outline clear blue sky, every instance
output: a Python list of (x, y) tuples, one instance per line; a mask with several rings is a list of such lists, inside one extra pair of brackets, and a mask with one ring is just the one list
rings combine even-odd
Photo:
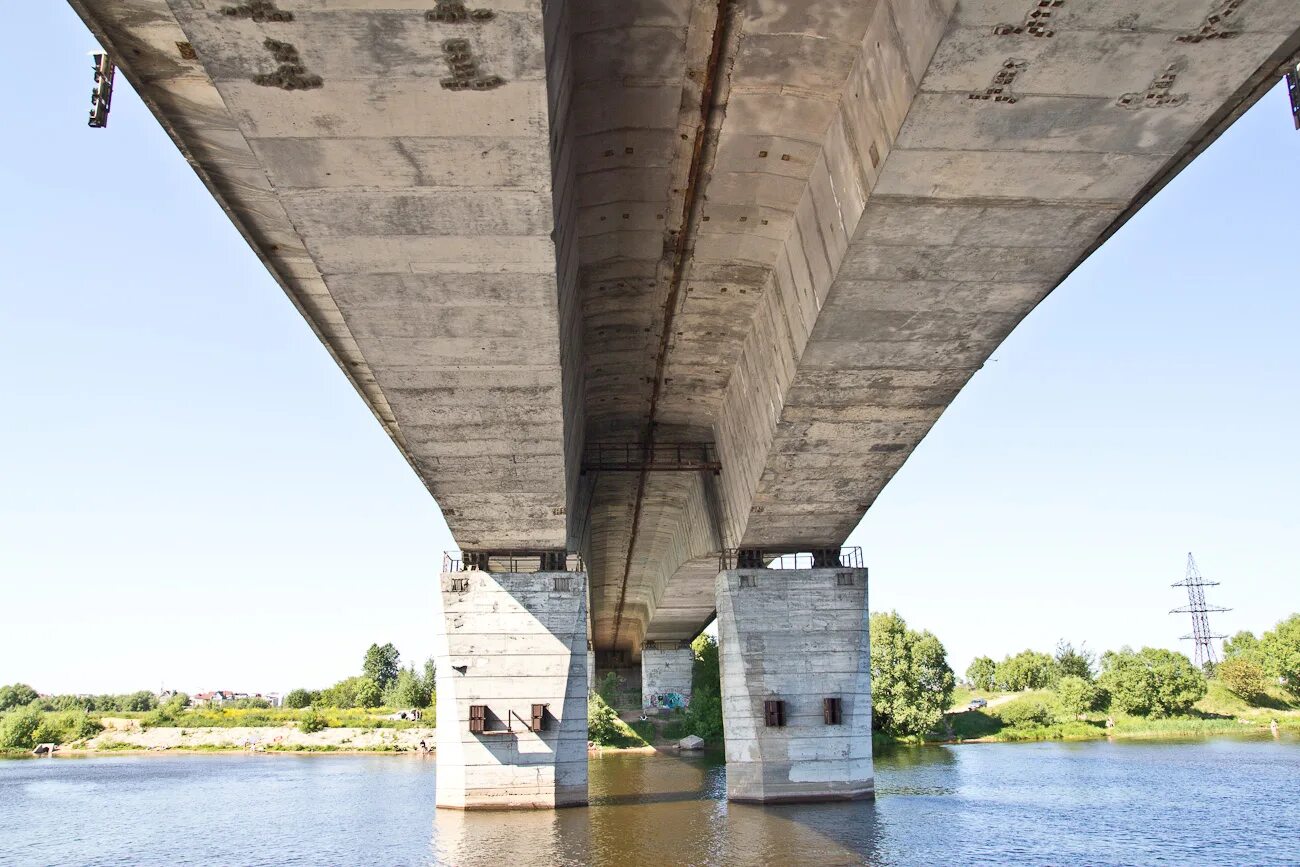
[[(355, 670), (368, 643), (394, 641), (408, 659), (421, 659), (432, 649), (432, 603), (441, 551), (452, 543), (436, 506), (303, 322), (121, 77), (108, 131), (86, 128), (92, 39), (65, 5), (55, 2), (15, 4), (0, 35), (0, 197), (0, 521), (0, 683), (23, 680), (47, 692), (151, 688), (272, 690), (328, 683)], [(1262, 629), (1300, 607), (1300, 465), (1296, 445), (1300, 416), (1300, 314), (1295, 253), (1300, 241), (1300, 141), (1279, 86), (1032, 314), (963, 392), (853, 533), (872, 569), (871, 602), (941, 636), (959, 672), (975, 654), (1051, 648), (1061, 636), (1101, 650), (1126, 644), (1178, 647), (1187, 622), (1166, 612), (1184, 601), (1168, 584), (1180, 578), (1188, 549), (1222, 585), (1211, 599), (1235, 609), (1212, 621), (1221, 630)]]

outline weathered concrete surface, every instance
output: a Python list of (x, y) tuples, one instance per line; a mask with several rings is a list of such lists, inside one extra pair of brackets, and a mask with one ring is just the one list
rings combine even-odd
[[(583, 572), (493, 573), (467, 571), (442, 574), (436, 615), (437, 743), (437, 806), (467, 809), (544, 808), (587, 804), (587, 581)], [(475, 734), (469, 730), (470, 705), (488, 706), (488, 729), (513, 729), (513, 734)], [(532, 704), (548, 704), (547, 723), (542, 731), (530, 731)]]
[[(293, 20), (273, 21), (222, 13), (240, 3), (187, 0), (72, 0), (179, 145), (362, 393), (440, 504), (457, 541), (469, 548), (566, 548), (567, 514), (576, 490), (582, 435), (581, 380), (568, 156), (551, 159), (551, 116), (563, 121), (564, 76), (557, 73), (549, 95), (547, 69), (563, 66), (544, 49), (544, 30), (558, 28), (565, 4), (549, 3), (545, 27), (540, 4), (519, 0), (494, 1), (492, 21), (451, 24), (425, 20), (433, 1), (281, 0), (278, 8)], [(438, 83), (450, 74), (443, 42), (467, 38), (483, 72), (501, 76), (507, 83), (485, 91), (447, 90)], [(308, 74), (321, 77), (316, 89), (287, 90), (258, 83), (279, 63), (267, 39), (290, 45)]]
[[(1265, 91), (1300, 47), (1296, 0), (1065, 0), (1050, 8), (1020, 0), (494, 0), (490, 19), (454, 23), (425, 17), (446, 0), (276, 0), (291, 23), (223, 14), (228, 0), (72, 0), (344, 369), (443, 508), (455, 538), (465, 549), (568, 548), (583, 552), (590, 572), (592, 645), (637, 656), (643, 640), (690, 639), (713, 615), (717, 550), (739, 546), (802, 550), (840, 544), (956, 394), (1017, 323), (1087, 255)], [(584, 441), (715, 441), (722, 475), (580, 473)], [(278, 67), (266, 38), (289, 43), (319, 88), (289, 91), (257, 82)], [(465, 39), (487, 90), (447, 90), (446, 39)]]
[(642, 707), (646, 709), (672, 709), (689, 705), (692, 692), (692, 680), (694, 661), (694, 653), (687, 642), (649, 642), (642, 646), (641, 661), (641, 679)]
[[(870, 672), (866, 569), (762, 570), (727, 570), (716, 577), (723, 710), (726, 744), (728, 799), (741, 801), (774, 802), (837, 800), (871, 797), (873, 793)], [(770, 727), (765, 724), (764, 701), (784, 701), (784, 726)], [(840, 725), (827, 725), (823, 713), (824, 698), (840, 698), (843, 718)]]

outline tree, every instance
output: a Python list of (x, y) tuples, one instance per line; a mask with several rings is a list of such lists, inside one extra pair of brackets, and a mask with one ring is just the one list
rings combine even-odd
[(312, 702), (312, 695), (310, 691), (301, 688), (297, 688), (289, 692), (285, 697), (283, 703), (286, 708), (295, 709), (300, 709), (308, 707)]
[(400, 655), (397, 649), (389, 642), (382, 646), (373, 643), (366, 653), (363, 665), (363, 673), (378, 686), (381, 692), (397, 679), (400, 668)]
[(143, 712), (155, 709), (158, 705), (157, 697), (149, 691), (142, 690), (122, 697), (122, 706), (120, 710), (134, 712)]
[(692, 674), (692, 692), (690, 702), (685, 714), (685, 727), (688, 732), (709, 741), (722, 741), (724, 736), (721, 695), (719, 646), (716, 639), (706, 634), (701, 634), (690, 645), (694, 654)]
[(361, 679), (356, 688), (355, 699), (356, 706), (367, 708), (373, 708), (381, 705), (383, 698), (383, 692), (375, 681), (367, 677)]
[(995, 686), (996, 663), (991, 657), (984, 656), (975, 658), (968, 667), (965, 675), (968, 682), (975, 688), (982, 691), (992, 691)]
[(424, 664), (424, 687), (430, 697), (430, 703), (433, 704), (436, 700), (436, 660), (432, 657), (428, 657)]
[(1094, 675), (1095, 654), (1088, 650), (1085, 642), (1077, 651), (1071, 643), (1061, 639), (1057, 644), (1055, 655), (1055, 661), (1058, 677), (1069, 676), (1074, 676), (1091, 681)]
[(1094, 706), (1098, 697), (1097, 687), (1089, 679), (1073, 674), (1068, 674), (1061, 677), (1056, 686), (1057, 699), (1063, 711), (1076, 718), (1080, 717)]
[(413, 667), (401, 670), (385, 696), (385, 703), (392, 707), (405, 708), (424, 708), (429, 706), (430, 696), (425, 688), (423, 680)]
[(947, 663), (945, 648), (932, 633), (912, 631), (896, 612), (872, 614), (870, 619), (871, 689), (874, 727), (891, 733), (915, 736), (930, 732), (941, 722), (945, 710), (950, 706), (955, 678)]
[(998, 687), (1009, 692), (1047, 688), (1055, 682), (1057, 675), (1056, 661), (1046, 653), (1025, 650), (1013, 657), (1006, 658), (997, 667), (995, 678)]
[(0, 712), (6, 711), (16, 708), (23, 707), (37, 700), (39, 696), (33, 688), (25, 684), (17, 683), (0, 687)]
[(1266, 693), (1267, 680), (1264, 670), (1251, 656), (1240, 654), (1226, 659), (1217, 666), (1216, 677), (1224, 686), (1243, 699), (1249, 702), (1256, 700)]
[(1254, 654), (1258, 650), (1259, 640), (1252, 631), (1242, 630), (1233, 636), (1224, 640), (1223, 647), (1225, 659), (1231, 659), (1235, 657)]
[(1108, 652), (1102, 656), (1102, 671), (1100, 682), (1110, 695), (1112, 706), (1125, 713), (1141, 716), (1165, 717), (1188, 712), (1194, 703), (1204, 696), (1207, 688), (1204, 676), (1185, 655), (1164, 649), (1146, 647), (1137, 653), (1126, 647), (1117, 652)]
[(1259, 642), (1258, 652), (1262, 666), (1267, 673), (1282, 679), (1284, 688), (1294, 696), (1300, 698), (1300, 614), (1295, 614), (1278, 623), (1273, 630), (1264, 633)]
[(364, 684), (375, 684), (372, 680), (364, 676), (354, 676), (343, 680), (320, 692), (317, 701), (321, 706), (343, 708), (350, 708), (359, 706), (358, 693)]

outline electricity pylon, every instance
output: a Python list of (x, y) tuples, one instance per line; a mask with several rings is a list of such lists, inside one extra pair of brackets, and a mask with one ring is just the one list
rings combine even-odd
[(1171, 587), (1187, 587), (1188, 605), (1174, 609), (1169, 613), (1190, 613), (1192, 618), (1192, 633), (1182, 636), (1183, 640), (1192, 639), (1195, 644), (1195, 660), (1198, 667), (1217, 662), (1212, 642), (1217, 639), (1222, 639), (1227, 636), (1212, 633), (1208, 621), (1208, 612), (1224, 612), (1231, 609), (1218, 606), (1207, 605), (1203, 588), (1210, 586), (1218, 586), (1219, 582), (1207, 581), (1202, 577), (1190, 551), (1187, 560), (1186, 575), (1183, 581), (1175, 583)]

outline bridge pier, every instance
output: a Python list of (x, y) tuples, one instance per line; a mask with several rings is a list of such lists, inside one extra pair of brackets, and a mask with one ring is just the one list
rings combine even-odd
[(641, 677), (642, 707), (647, 710), (672, 709), (688, 705), (691, 697), (694, 653), (688, 642), (661, 641), (643, 643), (641, 659)]
[(870, 657), (866, 568), (768, 569), (748, 568), (722, 571), (716, 580), (728, 797), (732, 801), (769, 803), (843, 800), (873, 797), (874, 792), (871, 741)]
[(584, 572), (501, 573), (469, 570), (442, 573), (436, 622), (437, 732), (436, 805), (441, 808), (472, 809), (520, 809), (586, 805), (588, 797), (587, 752), (587, 578)]

